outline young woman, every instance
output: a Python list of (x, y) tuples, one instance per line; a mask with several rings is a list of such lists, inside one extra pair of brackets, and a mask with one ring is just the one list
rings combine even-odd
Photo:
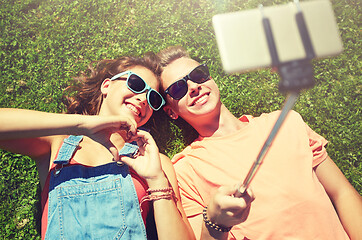
[(59, 114), (19, 109), (0, 109), (0, 148), (29, 156), (36, 161), (42, 188), (42, 239), (146, 239), (146, 217), (153, 212), (159, 240), (160, 239), (194, 239), (193, 233), (182, 209), (174, 171), (171, 162), (166, 156), (159, 154), (157, 146), (149, 133), (136, 129), (148, 121), (154, 110), (159, 110), (165, 102), (158, 92), (159, 84), (158, 76), (159, 70), (152, 54), (142, 58), (126, 57), (113, 60), (102, 60), (95, 69), (90, 68), (91, 72), (90, 76), (80, 76), (77, 93), (74, 98), (68, 98), (67, 104), (68, 110), (67, 114)]

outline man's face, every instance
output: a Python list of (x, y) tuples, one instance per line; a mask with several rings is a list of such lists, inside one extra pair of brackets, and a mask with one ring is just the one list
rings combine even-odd
[[(169, 107), (179, 116), (188, 122), (192, 121), (199, 116), (207, 115), (216, 110), (220, 105), (220, 97), (218, 88), (215, 82), (211, 79), (201, 83), (196, 83), (190, 80), (187, 80), (188, 91), (185, 96), (178, 100), (173, 99), (168, 93), (166, 99)], [(174, 61), (165, 68), (161, 76), (161, 80), (163, 89), (167, 89), (171, 84), (183, 78), (187, 75), (194, 69), (200, 65), (199, 63), (189, 58), (181, 58)]]

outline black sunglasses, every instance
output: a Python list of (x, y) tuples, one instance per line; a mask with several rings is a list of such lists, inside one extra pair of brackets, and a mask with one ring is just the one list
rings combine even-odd
[(149, 105), (153, 110), (157, 111), (165, 104), (165, 100), (162, 97), (157, 91), (153, 89), (139, 76), (131, 71), (126, 71), (121, 73), (120, 73), (112, 77), (110, 80), (115, 80), (120, 79), (120, 77), (127, 74), (128, 76), (126, 82), (128, 88), (133, 92), (138, 94), (147, 91), (146, 97)]
[(184, 97), (186, 94), (188, 90), (187, 80), (190, 80), (196, 83), (200, 84), (205, 82), (210, 79), (210, 76), (208, 67), (204, 64), (202, 64), (195, 68), (188, 74), (183, 78), (172, 83), (165, 91), (165, 93), (170, 95), (173, 99), (178, 100)]

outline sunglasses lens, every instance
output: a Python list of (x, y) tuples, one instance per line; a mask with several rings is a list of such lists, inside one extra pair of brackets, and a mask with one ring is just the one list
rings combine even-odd
[(153, 90), (149, 91), (149, 99), (148, 99), (150, 104), (154, 110), (158, 110), (162, 105), (163, 103), (161, 95), (157, 92)]
[(178, 100), (185, 96), (188, 90), (187, 81), (189, 79), (194, 82), (199, 84), (204, 82), (210, 79), (210, 76), (208, 68), (206, 65), (199, 65), (199, 66), (192, 70), (187, 76), (182, 79), (177, 81), (170, 85), (166, 91), (166, 93), (176, 100)]
[(189, 77), (191, 81), (198, 83), (202, 83), (208, 80), (210, 76), (208, 68), (204, 65), (201, 65), (197, 67), (191, 72), (190, 71)]
[(128, 79), (128, 87), (133, 91), (137, 93), (141, 92), (145, 89), (146, 85), (144, 81), (139, 76), (132, 74), (131, 74)]
[(187, 86), (187, 82), (184, 80), (179, 80), (174, 83), (168, 88), (168, 92), (171, 97), (177, 100), (181, 99), (186, 94), (188, 89)]

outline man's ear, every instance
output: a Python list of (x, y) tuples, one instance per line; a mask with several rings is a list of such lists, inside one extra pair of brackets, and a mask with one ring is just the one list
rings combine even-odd
[(104, 80), (101, 85), (101, 91), (102, 95), (106, 96), (108, 94), (109, 88), (111, 82), (112, 81), (108, 78)]
[(163, 107), (163, 109), (167, 115), (171, 118), (175, 120), (176, 119), (178, 118), (178, 114), (168, 105), (167, 105)]

